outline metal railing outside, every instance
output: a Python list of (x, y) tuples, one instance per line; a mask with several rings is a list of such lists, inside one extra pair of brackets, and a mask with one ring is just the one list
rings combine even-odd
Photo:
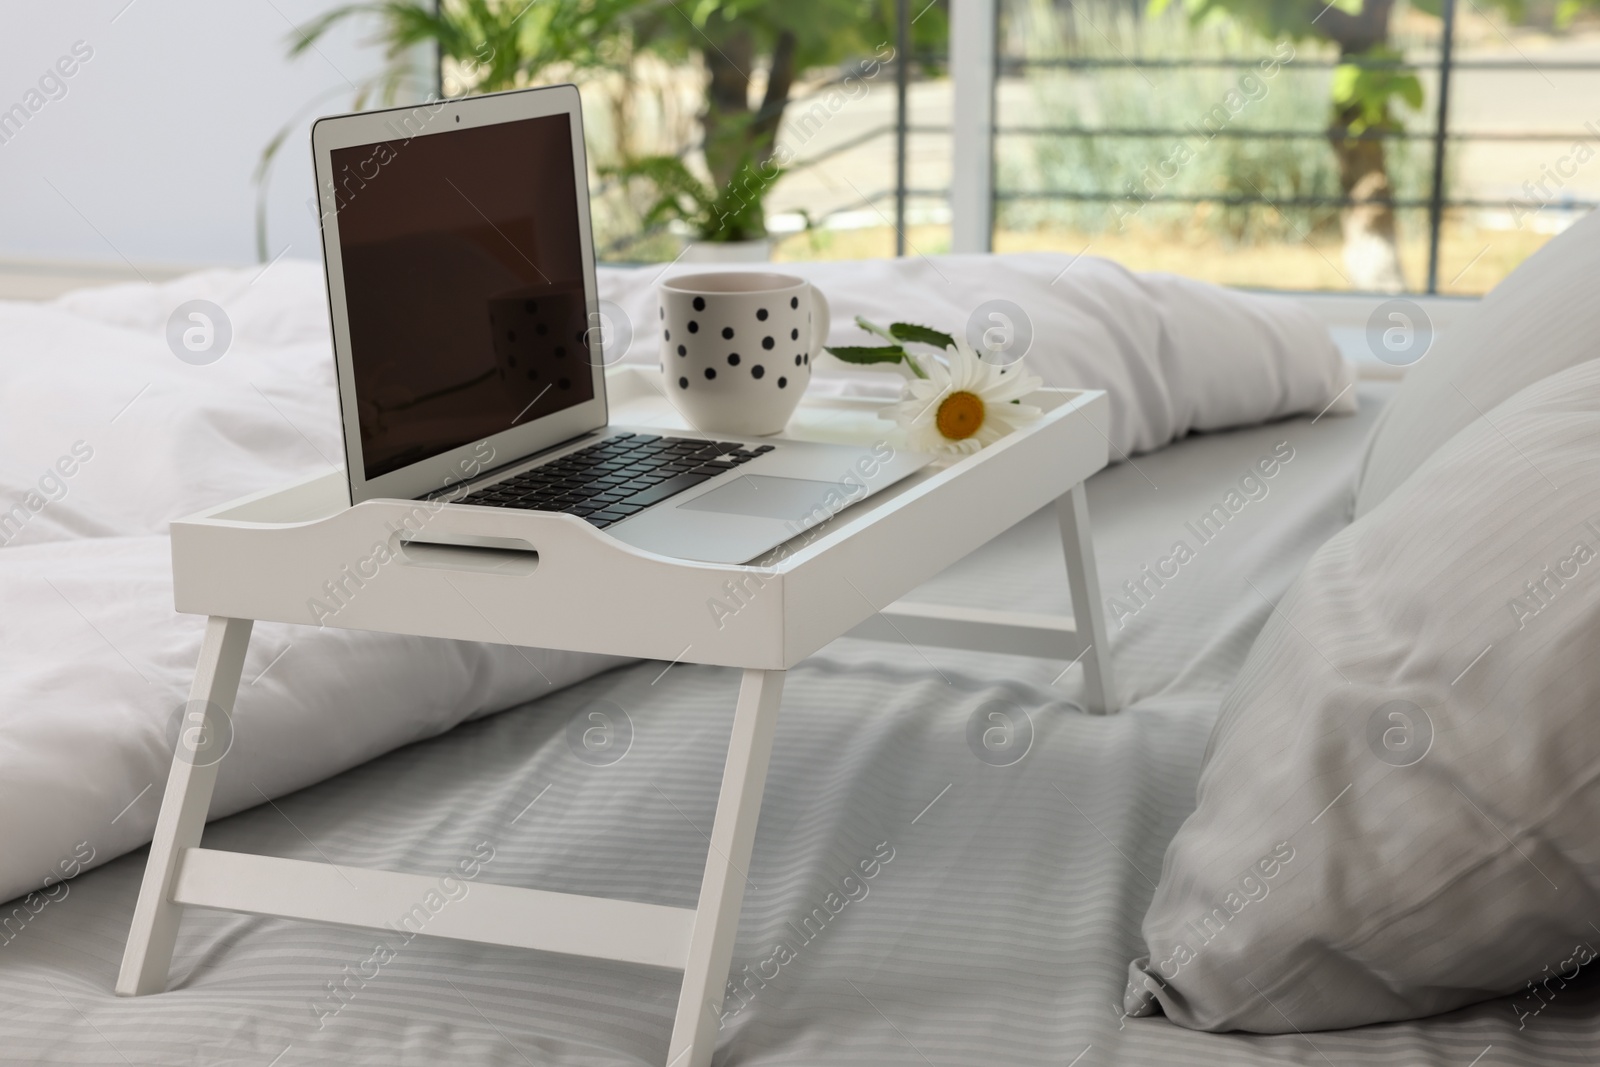
[[(1593, 131), (1451, 131), (1450, 126), (1452, 74), (1459, 72), (1600, 72), (1600, 62), (1560, 60), (1498, 59), (1457, 60), (1454, 56), (1456, 0), (1442, 0), (1438, 55), (1429, 62), (1390, 59), (1297, 58), (1297, 69), (1331, 69), (1348, 63), (1374, 69), (1435, 73), (1432, 129), (1368, 131), (1341, 139), (1425, 142), (1432, 148), (1426, 196), (1393, 197), (1384, 202), (1396, 210), (1427, 210), (1428, 224), (1427, 294), (1439, 291), (1440, 241), (1447, 210), (1507, 208), (1507, 200), (1451, 195), (1445, 185), (1450, 148), (1467, 143), (1574, 143), (1594, 140)], [(912, 54), (910, 46), (910, 2), (896, 0), (896, 53), (891, 65), (895, 89), (895, 121), (868, 130), (790, 165), (790, 171), (815, 166), (883, 137), (892, 139), (893, 183), (863, 196), (869, 207), (892, 200), (895, 255), (906, 255), (909, 200), (947, 198), (949, 188), (915, 188), (909, 171), (908, 140), (913, 134), (949, 135), (950, 125), (911, 124), (909, 117), (909, 86), (913, 64), (944, 65), (947, 54)], [(1256, 65), (1257, 57), (1140, 58), (1067, 57), (1025, 58), (1001, 55), (996, 48), (994, 78), (1024, 75), (1029, 69), (1104, 70), (1242, 70)], [(1265, 195), (1159, 193), (1139, 198), (1148, 203), (1284, 208), (1340, 207), (1369, 202), (1342, 196), (1301, 196), (1270, 198)], [(1170, 138), (1187, 132), (1170, 126), (1129, 128), (995, 123), (991, 138), (1005, 136), (1072, 138)], [(1127, 200), (1130, 194), (1102, 189), (1057, 189), (1010, 191), (994, 189), (991, 203), (1038, 201), (1113, 203)], [(1220, 138), (1328, 141), (1327, 128), (1264, 129), (1229, 126), (1214, 132)], [(1562, 198), (1563, 210), (1593, 210), (1600, 201), (1581, 198)], [(798, 105), (839, 83), (838, 77), (823, 82), (789, 104)], [(851, 205), (818, 215), (816, 225), (854, 209)]]
[[(1426, 209), (1428, 220), (1427, 293), (1439, 292), (1440, 240), (1447, 210), (1507, 208), (1507, 200), (1450, 195), (1445, 177), (1451, 148), (1468, 143), (1590, 142), (1596, 137), (1593, 131), (1451, 131), (1452, 75), (1459, 72), (1600, 72), (1600, 62), (1566, 60), (1494, 59), (1459, 60), (1454, 56), (1457, 0), (1442, 0), (1438, 54), (1427, 63), (1400, 59), (1296, 59), (1296, 68), (1331, 69), (1349, 62), (1366, 68), (1435, 73), (1436, 83), (1432, 129), (1368, 131), (1345, 139), (1428, 142), (1432, 150), (1426, 196), (1396, 197), (1386, 202), (1395, 209)], [(1255, 65), (1257, 57), (1187, 58), (1138, 58), (1058, 57), (1029, 59), (1000, 55), (997, 47), (994, 64), (995, 77), (1023, 75), (1028, 69), (1113, 70), (1243, 69)], [(906, 187), (905, 141), (909, 133), (949, 133), (948, 126), (910, 126), (903, 91), (899, 95), (894, 133), (896, 150), (896, 183), (892, 193), (896, 205), (897, 254), (904, 254), (907, 197), (944, 195), (948, 190), (911, 190)], [(1140, 199), (1154, 203), (1281, 207), (1344, 207), (1358, 202), (1342, 196), (1278, 197), (1219, 194), (1158, 194)], [(993, 135), (1074, 138), (1114, 137), (1159, 139), (1182, 135), (1185, 131), (1169, 127), (1133, 128), (1009, 124), (995, 123)], [(993, 202), (1050, 200), (1112, 203), (1128, 199), (1128, 194), (1101, 189), (1010, 191), (994, 190)], [(1228, 126), (1214, 135), (1229, 138), (1328, 141), (1328, 129), (1253, 129)], [(1600, 206), (1600, 200), (1564, 197), (1560, 202), (1564, 210), (1591, 210)], [(906, 0), (897, 0), (897, 12), (902, 19)], [(897, 71), (897, 84), (903, 84), (904, 69)]]

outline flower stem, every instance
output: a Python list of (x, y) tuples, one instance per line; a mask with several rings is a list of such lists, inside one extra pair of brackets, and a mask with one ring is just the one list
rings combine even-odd
[(909, 370), (912, 377), (925, 380), (929, 377), (917, 360), (906, 347), (904, 343), (889, 330), (873, 323), (858, 314), (855, 319), (856, 324), (865, 331), (875, 335), (901, 348), (902, 354), (900, 365)]
[(900, 341), (896, 338), (887, 329), (880, 327), (866, 319), (858, 314), (855, 319), (856, 324), (865, 331), (880, 337), (892, 344), (899, 345)]

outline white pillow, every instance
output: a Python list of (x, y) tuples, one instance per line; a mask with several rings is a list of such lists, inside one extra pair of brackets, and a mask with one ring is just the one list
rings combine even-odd
[(1594, 213), (1570, 227), (1509, 274), (1462, 323), (1440, 337), (1434, 349), (1412, 368), (1373, 429), (1357, 484), (1355, 516), (1364, 515), (1397, 488), (1426, 458), (1461, 429), (1518, 390), (1549, 375), (1600, 354), (1595, 341), (1600, 335), (1600, 213)]
[[(853, 324), (858, 314), (881, 325), (908, 320), (962, 336), (972, 315), (982, 323), (1004, 324), (988, 314), (996, 310), (1033, 335), (1025, 366), (1050, 386), (1105, 389), (1110, 393), (1110, 438), (1113, 460), (1159, 448), (1189, 433), (1255, 424), (1301, 413), (1350, 414), (1356, 410), (1353, 367), (1341, 357), (1326, 328), (1293, 298), (1243, 292), (1167, 274), (1138, 274), (1098, 257), (1034, 254), (914, 256), (894, 259), (760, 265), (807, 278), (823, 291), (832, 308), (833, 344), (882, 344)], [(599, 272), (600, 295), (620, 306), (637, 331), (626, 360), (654, 366), (658, 361), (657, 284), (662, 277), (715, 268), (679, 266), (665, 272), (658, 268), (602, 268)], [(819, 362), (812, 390), (897, 393), (901, 381), (895, 373), (850, 367), (830, 357)], [(1011, 303), (1009, 312), (991, 305), (999, 299)]]
[(1600, 437), (1600, 361), (1595, 359), (1528, 387), (1455, 435), (1382, 503), (1322, 546), (1266, 625), (1221, 710), (1199, 783), (1197, 808), (1173, 839), (1143, 929), (1150, 953), (1132, 963), (1124, 1007), (1135, 1015), (1159, 1010), (1192, 1029), (1269, 1032), (1337, 1028), (1424, 1016), (1512, 992), (1583, 962), (1600, 909), (1600, 489), (1594, 466)]

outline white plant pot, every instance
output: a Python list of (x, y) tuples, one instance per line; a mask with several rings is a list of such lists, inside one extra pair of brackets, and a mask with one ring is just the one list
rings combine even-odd
[(768, 237), (754, 240), (725, 242), (693, 241), (677, 261), (681, 263), (739, 263), (768, 262), (771, 258), (772, 243)]

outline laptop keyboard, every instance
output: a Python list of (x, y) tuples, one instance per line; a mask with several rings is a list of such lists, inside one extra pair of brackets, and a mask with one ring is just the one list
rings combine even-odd
[(775, 449), (771, 444), (748, 448), (739, 444), (631, 433), (621, 433), (477, 490), (457, 502), (482, 506), (517, 508), (575, 514), (602, 529)]

